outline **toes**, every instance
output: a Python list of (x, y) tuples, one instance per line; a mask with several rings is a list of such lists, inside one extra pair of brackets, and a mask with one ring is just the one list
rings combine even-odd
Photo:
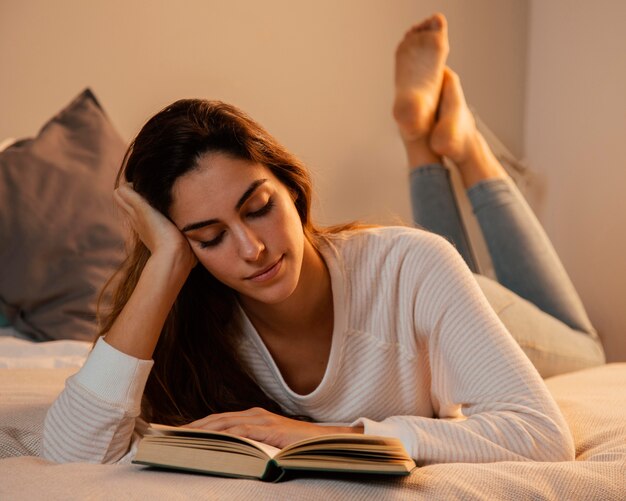
[(410, 28), (405, 34), (398, 47), (409, 49), (422, 46), (430, 47), (434, 47), (438, 50), (447, 53), (448, 47), (447, 24), (442, 14), (437, 14), (421, 23)]
[(433, 31), (442, 30), (447, 27), (447, 21), (444, 15), (440, 13), (433, 14), (434, 15), (415, 25), (408, 30), (407, 34), (414, 32), (429, 31)]
[(447, 29), (447, 21), (444, 15), (440, 13), (437, 13), (432, 16), (430, 20), (431, 22), (433, 27), (440, 30)]

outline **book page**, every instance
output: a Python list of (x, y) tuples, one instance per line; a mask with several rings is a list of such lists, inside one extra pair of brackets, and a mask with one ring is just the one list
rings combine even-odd
[[(238, 441), (242, 443), (247, 444), (263, 452), (270, 458), (274, 458), (280, 451), (280, 449), (267, 444), (243, 437), (223, 432), (210, 431), (197, 428), (173, 427), (173, 426), (151, 423), (149, 428), (147, 434), (160, 434), (179, 436), (204, 436), (208, 438), (212, 436), (217, 438), (222, 437)], [(149, 430), (155, 430), (158, 433), (154, 433)]]
[(407, 475), (416, 465), (404, 448), (400, 440), (393, 437), (388, 437), (354, 434), (340, 434), (315, 437), (292, 444), (285, 448), (274, 458), (283, 469), (299, 469), (325, 471), (340, 471), (351, 472)]
[(321, 449), (348, 450), (353, 449), (355, 450), (362, 449), (374, 451), (378, 449), (400, 451), (402, 456), (408, 456), (401, 443), (397, 438), (371, 435), (357, 434), (334, 434), (332, 435), (324, 435), (307, 439), (293, 443), (281, 450), (281, 455), (285, 455), (292, 451), (299, 450)]

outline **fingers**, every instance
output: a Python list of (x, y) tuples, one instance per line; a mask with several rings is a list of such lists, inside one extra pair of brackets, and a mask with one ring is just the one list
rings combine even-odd
[(283, 441), (279, 439), (276, 432), (277, 428), (282, 428), (280, 422), (287, 419), (259, 408), (254, 408), (244, 411), (213, 414), (183, 426), (191, 428), (200, 428), (204, 430), (211, 431), (224, 432), (281, 447), (283, 446)]
[(149, 204), (135, 191), (130, 183), (126, 183), (119, 186), (113, 193), (114, 201), (127, 217), (128, 221), (135, 231), (139, 234), (141, 238), (147, 246), (149, 242), (145, 241), (146, 233), (144, 228), (146, 225), (146, 219), (145, 215), (149, 213), (149, 209), (145, 209)]
[(213, 414), (184, 426), (192, 428), (201, 428), (205, 430), (224, 432), (244, 437), (277, 447), (282, 448), (293, 442), (316, 436), (332, 433), (339, 433), (338, 428), (323, 426), (316, 424), (299, 421), (275, 414), (260, 408), (254, 408), (244, 411)]
[[(142, 195), (135, 191), (131, 183), (124, 183), (115, 190), (113, 194), (115, 202), (125, 214), (128, 222), (137, 236), (149, 251), (152, 257), (161, 256), (168, 265), (177, 265), (177, 269), (190, 271), (198, 262), (197, 258), (193, 251), (187, 238), (167, 216), (152, 206)], [(181, 263), (184, 268), (178, 268)]]
[(196, 428), (201, 428), (214, 431), (224, 431), (230, 427), (242, 424), (247, 424), (266, 425), (280, 417), (261, 408), (252, 408), (245, 411), (221, 413), (213, 414), (201, 419), (185, 425), (185, 427)]
[(116, 204), (126, 215), (130, 217), (131, 215), (132, 208), (123, 198), (116, 189), (113, 194), (113, 197)]
[(282, 442), (274, 442), (273, 444), (271, 438), (274, 434), (271, 427), (250, 425), (238, 425), (221, 431), (260, 442), (267, 443), (268, 445), (272, 445), (276, 447), (282, 447), (284, 446)]
[(126, 183), (119, 186), (113, 193), (114, 199), (117, 204), (131, 220), (135, 219), (142, 202), (145, 203), (142, 197), (136, 192), (135, 192), (131, 183)]
[(124, 211), (131, 215), (143, 205), (147, 204), (144, 198), (135, 191), (134, 191), (132, 183), (124, 183), (114, 190), (114, 198), (116, 202)]

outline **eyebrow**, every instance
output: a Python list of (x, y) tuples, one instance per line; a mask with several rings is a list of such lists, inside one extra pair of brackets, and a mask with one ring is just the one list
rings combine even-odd
[[(235, 206), (235, 210), (239, 210), (247, 200), (251, 197), (258, 187), (267, 182), (267, 179), (258, 179), (252, 183), (239, 199)], [(183, 232), (187, 232), (201, 228), (207, 226), (218, 223), (220, 221), (217, 219), (210, 219), (189, 224), (183, 227), (181, 231)]]

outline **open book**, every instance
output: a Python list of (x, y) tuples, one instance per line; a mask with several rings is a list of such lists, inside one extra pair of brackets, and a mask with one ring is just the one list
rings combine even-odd
[(249, 439), (226, 433), (151, 424), (139, 446), (133, 463), (158, 467), (184, 470), (226, 476), (256, 478), (266, 481), (278, 481), (289, 471), (305, 470), (310, 471), (365, 473), (392, 475), (408, 475), (416, 465), (397, 438), (356, 434), (344, 434), (326, 435), (300, 441), (281, 449)]

